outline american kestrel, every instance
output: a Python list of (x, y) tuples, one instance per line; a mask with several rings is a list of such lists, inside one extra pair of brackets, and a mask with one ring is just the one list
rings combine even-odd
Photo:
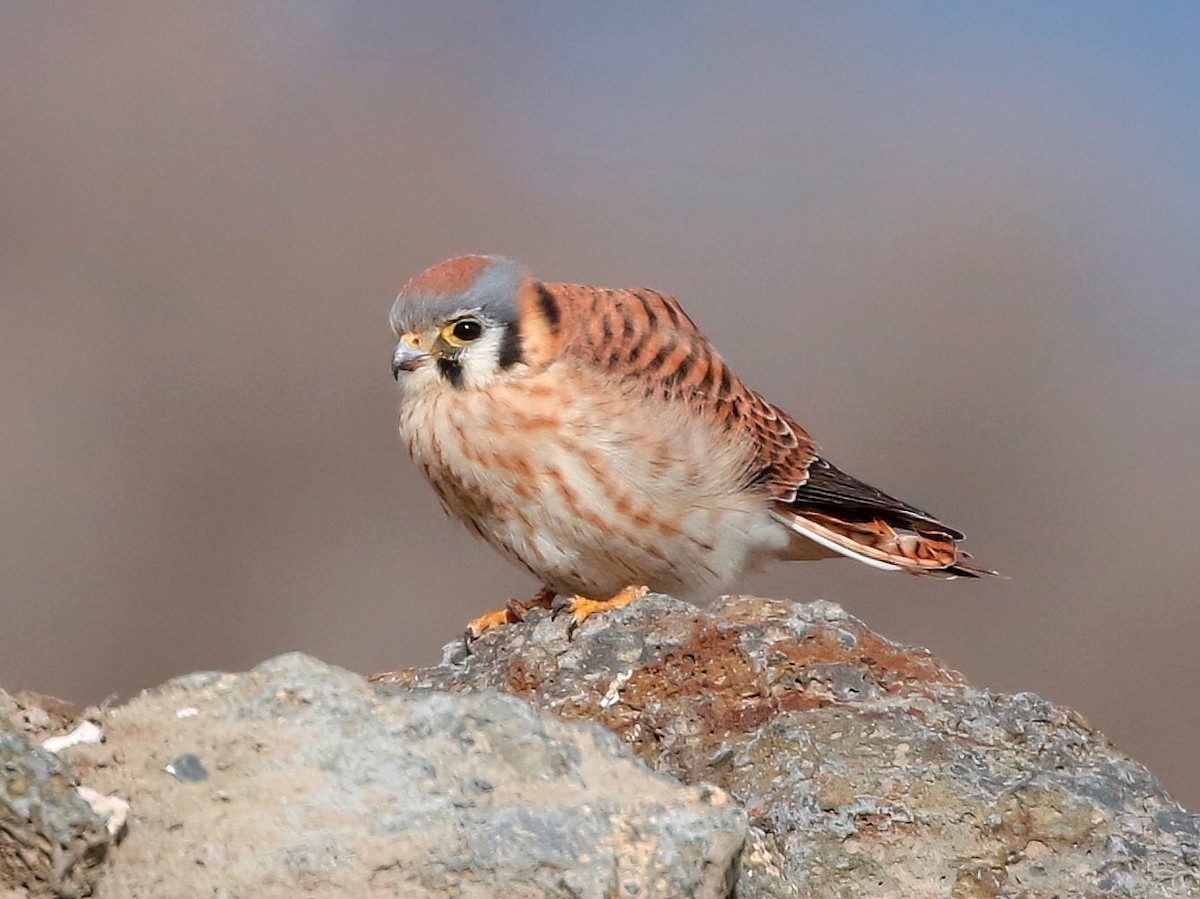
[[(962, 535), (932, 516), (842, 472), (824, 458), (804, 428), (741, 381), (674, 299), (649, 289), (613, 289), (538, 281), (505, 257), (463, 256), (434, 266), (404, 285), (389, 315), (397, 339), (391, 365), (402, 389), (399, 430), (411, 457), (435, 489), (446, 512), (505, 555), (527, 567), (546, 587), (532, 602), (547, 606), (556, 594), (565, 597), (577, 623), (596, 611), (623, 605), (650, 589), (690, 599), (719, 591), (764, 559), (805, 560), (845, 556), (882, 570), (948, 577), (992, 574), (971, 564), (958, 543)], [(529, 605), (514, 603), (472, 621), (469, 634), (520, 616)]]

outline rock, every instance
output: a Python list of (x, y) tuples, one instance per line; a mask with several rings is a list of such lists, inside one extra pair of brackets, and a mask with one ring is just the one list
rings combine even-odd
[[(7, 714), (0, 717), (0, 894), (36, 897), (75, 897), (89, 895), (115, 835), (106, 828), (107, 817), (97, 813), (77, 789), (75, 780), (60, 759), (50, 752), (32, 747), (22, 729)], [(12, 699), (0, 693), (0, 707), (15, 708)]]
[[(365, 679), (298, 654), (273, 659), (246, 674), (190, 674), (115, 708), (80, 711), (47, 698), (0, 695), (0, 896), (199, 897), (647, 897), (949, 899), (1087, 899), (1200, 897), (1200, 821), (1173, 802), (1144, 768), (1117, 752), (1078, 716), (1030, 694), (1001, 695), (973, 688), (925, 651), (890, 643), (835, 606), (735, 597), (703, 609), (651, 595), (625, 609), (594, 617), (569, 637), (566, 621), (536, 609), (521, 623), (489, 632), (466, 653), (454, 642), (438, 666)], [(54, 734), (62, 759), (30, 745)], [(95, 745), (93, 723), (102, 725), (107, 741)], [(126, 838), (115, 851), (110, 847), (127, 819)]]
[(1118, 753), (1079, 716), (1031, 694), (1003, 695), (973, 688), (924, 650), (892, 644), (831, 603), (798, 604), (735, 596), (704, 610), (664, 597), (653, 596), (589, 620), (568, 640), (566, 624), (537, 609), (524, 622), (487, 633), (466, 656), (456, 642), (439, 666), (376, 677), (381, 692), (400, 696), (411, 690), (503, 691), (569, 720), (601, 722), (655, 769), (689, 784), (713, 783), (728, 791), (751, 818), (736, 894), (738, 898), (805, 896), (979, 899), (1061, 897), (1200, 897), (1200, 821), (1173, 801), (1144, 767)]
[(489, 689), (456, 694), (415, 689), (384, 697), (361, 677), (295, 653), (268, 661), (245, 675), (199, 674), (179, 679), (106, 713), (107, 759), (86, 756), (79, 774), (98, 791), (128, 797), (132, 803), (130, 831), (97, 891), (98, 897), (358, 897), (729, 896), (747, 830), (746, 815), (719, 789), (684, 785), (650, 771), (615, 736), (592, 723), (570, 723)]

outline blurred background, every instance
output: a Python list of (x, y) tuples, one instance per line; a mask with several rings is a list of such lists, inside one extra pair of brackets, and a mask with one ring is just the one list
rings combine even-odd
[(1193, 809), (1200, 808), (1200, 547), (1200, 60), (1197, 4), (395, 3), (321, 1), (304, 3), (2, 3), (0, 19), (0, 683), (91, 703), (197, 669), (243, 669), (292, 648), (365, 673), (434, 662), (469, 617), (538, 586), (445, 518), (397, 440), (387, 309), (406, 278), (464, 251), (512, 255), (545, 279), (656, 288), (677, 295), (742, 376), (808, 426), (837, 465), (963, 528), (976, 558), (1012, 579), (940, 583), (888, 575), (846, 562), (775, 566), (740, 586), (769, 596), (836, 600), (888, 637), (927, 646), (978, 684), (1005, 691), (1031, 690), (1079, 710)]

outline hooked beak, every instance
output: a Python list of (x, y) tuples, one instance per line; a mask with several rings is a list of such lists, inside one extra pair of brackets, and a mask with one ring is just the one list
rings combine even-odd
[(393, 377), (398, 380), (400, 371), (412, 371), (424, 364), (430, 358), (430, 354), (423, 350), (409, 339), (409, 335), (405, 335), (397, 343), (393, 353), (392, 364)]

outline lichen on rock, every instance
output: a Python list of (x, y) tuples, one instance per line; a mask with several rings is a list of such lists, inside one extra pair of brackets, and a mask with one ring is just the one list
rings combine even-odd
[(1144, 767), (1122, 755), (1078, 715), (1031, 694), (1004, 695), (974, 688), (924, 650), (893, 644), (830, 603), (796, 604), (752, 597), (728, 597), (703, 610), (665, 597), (647, 597), (631, 607), (589, 622), (568, 641), (565, 626), (539, 610), (508, 631), (485, 635), (466, 656), (452, 643), (442, 665), (377, 677), (380, 689), (504, 690), (566, 718), (598, 721), (617, 734), (649, 765), (686, 783), (713, 783), (728, 791), (750, 815), (751, 831), (736, 895), (741, 899), (772, 896), (985, 897), (1091, 896), (1172, 897), (1200, 895), (1200, 822), (1171, 799)]
[[(596, 616), (570, 635), (566, 621), (537, 608), (523, 622), (490, 631), (465, 653), (460, 641), (448, 645), (441, 665), (364, 678), (299, 654), (281, 655), (244, 674), (194, 673), (94, 715), (108, 738), (102, 746), (60, 740), (62, 764), (29, 742), (73, 728), (72, 714), (4, 705), (6, 793), (0, 794), (0, 862), (13, 856), (12, 811), (33, 819), (19, 799), (33, 782), (76, 818), (46, 818), (58, 846), (106, 848), (109, 858), (73, 855), (72, 880), (36, 882), (45, 896), (204, 896), (609, 897), (961, 899), (1151, 899), (1200, 896), (1200, 822), (1171, 799), (1144, 767), (1117, 752), (1078, 715), (1031, 694), (1002, 695), (975, 688), (925, 650), (893, 644), (835, 605), (731, 596), (703, 609), (663, 596), (647, 596), (626, 608)], [(131, 802), (127, 837), (114, 852), (75, 784)], [(21, 886), (0, 863), (0, 897)]]

